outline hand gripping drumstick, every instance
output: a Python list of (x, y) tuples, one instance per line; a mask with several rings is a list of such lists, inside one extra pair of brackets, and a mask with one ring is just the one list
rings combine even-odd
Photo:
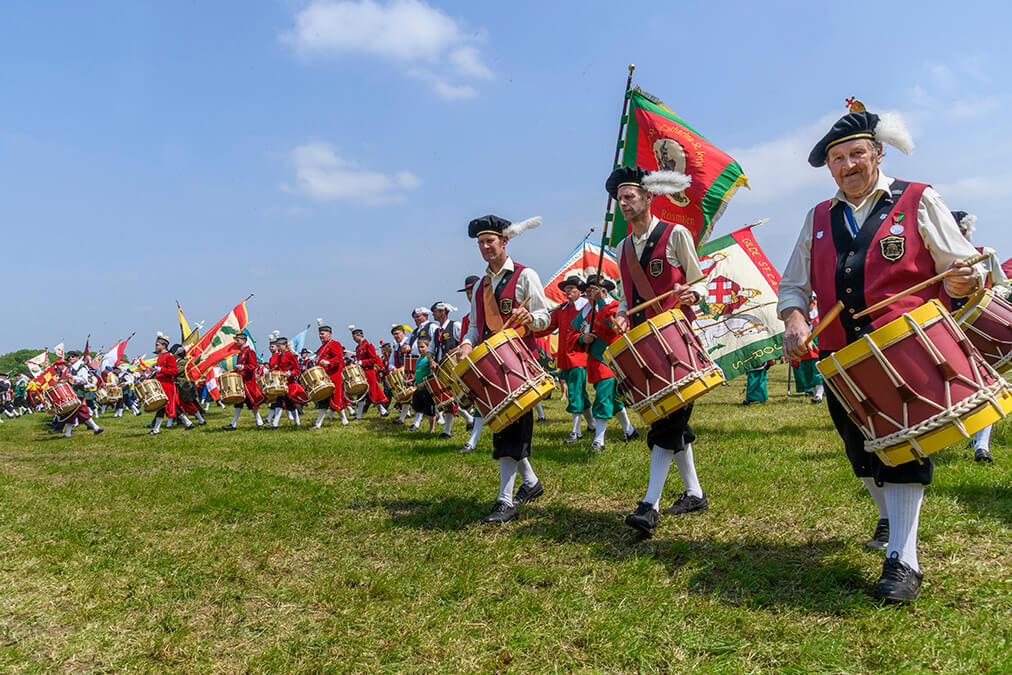
[[(659, 301), (667, 298), (674, 294), (675, 290), (671, 289), (639, 304), (630, 309), (627, 310), (627, 315), (631, 315), (643, 310), (648, 306)], [(691, 286), (706, 279), (708, 275), (704, 275), (684, 285), (687, 286)]]
[[(506, 330), (512, 327), (513, 320), (515, 316), (511, 315), (503, 326), (502, 330)], [(524, 300), (522, 304), (520, 305), (519, 309), (525, 308), (528, 303), (530, 299), (529, 295), (528, 298)]]
[[(893, 302), (923, 289), (948, 277), (953, 276), (953, 270), (949, 269), (911, 287), (855, 314), (853, 318), (857, 319), (879, 310), (887, 306)], [(985, 260), (989, 257), (988, 254), (982, 253), (963, 260), (963, 262), (970, 267)]]
[(820, 320), (819, 325), (811, 333), (804, 345), (806, 349), (810, 349), (814, 340), (824, 328), (830, 324), (840, 313), (844, 309), (844, 305), (842, 301), (838, 301)]

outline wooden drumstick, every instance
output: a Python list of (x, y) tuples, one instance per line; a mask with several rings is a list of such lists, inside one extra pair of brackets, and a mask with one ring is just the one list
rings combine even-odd
[[(675, 289), (671, 289), (637, 305), (627, 311), (627, 315), (631, 315), (643, 310), (651, 304), (656, 303), (669, 297), (675, 293)], [(691, 286), (706, 279), (708, 275), (705, 275), (684, 285), (686, 286)]]
[(826, 314), (824, 317), (820, 317), (820, 323), (810, 335), (804, 345), (806, 349), (810, 349), (814, 340), (824, 328), (830, 324), (840, 313), (844, 309), (844, 305), (842, 301), (838, 301)]
[[(953, 276), (953, 270), (949, 269), (909, 288), (855, 314), (853, 318), (857, 319), (879, 310), (887, 306), (893, 302), (909, 295), (917, 292), (948, 277)], [(985, 260), (989, 257), (988, 254), (982, 253), (963, 260), (963, 262), (970, 267)]]
[[(502, 330), (506, 330), (512, 327), (513, 320), (515, 316), (511, 315), (503, 326)], [(524, 300), (522, 304), (520, 305), (519, 309), (525, 308), (528, 303), (530, 299), (529, 295), (528, 298)]]

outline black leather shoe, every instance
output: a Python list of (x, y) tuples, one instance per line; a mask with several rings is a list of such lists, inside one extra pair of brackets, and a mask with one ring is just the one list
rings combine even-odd
[(888, 519), (880, 519), (877, 525), (872, 539), (865, 542), (865, 547), (873, 550), (882, 551), (886, 549), (888, 544), (890, 531)]
[(640, 502), (634, 512), (626, 516), (625, 520), (625, 524), (643, 533), (647, 536), (653, 536), (655, 532), (659, 519), (659, 515), (650, 503)]
[(988, 449), (984, 448), (976, 448), (974, 456), (974, 461), (980, 463), (986, 463), (990, 464), (993, 463), (993, 460)]
[(440, 434), (439, 438), (442, 439), (449, 439), (451, 438), (451, 434), (444, 432)]
[(633, 429), (632, 433), (624, 434), (624, 442), (628, 442), (634, 440), (639, 439), (640, 435), (636, 429)]
[(497, 501), (490, 514), (481, 521), (482, 523), (495, 524), (502, 524), (513, 520), (517, 518), (517, 512), (514, 506), (510, 506), (502, 501)]
[(906, 603), (915, 601), (919, 594), (923, 574), (914, 570), (898, 558), (898, 554), (894, 553), (892, 557), (886, 559), (883, 565), (883, 571), (872, 592), (875, 598), (891, 603)]
[(222, 430), (230, 431), (234, 431), (238, 428), (236, 427), (231, 424), (226, 424), (221, 427)]
[(570, 444), (582, 440), (583, 436), (581, 433), (575, 432), (571, 432), (563, 442), (566, 444)]
[(103, 428), (100, 427), (94, 430), (93, 431), (94, 435), (98, 435), (104, 432), (104, 428)]
[(542, 484), (539, 482), (529, 487), (525, 484), (521, 484), (514, 497), (514, 504), (522, 504), (531, 502), (543, 495), (544, 491)]
[(704, 511), (708, 509), (708, 502), (705, 493), (700, 497), (690, 496), (683, 492), (676, 500), (673, 505), (663, 512), (667, 515), (680, 515), (688, 513)]

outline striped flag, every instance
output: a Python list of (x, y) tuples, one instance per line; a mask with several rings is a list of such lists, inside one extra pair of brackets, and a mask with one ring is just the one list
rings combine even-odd
[(237, 354), (239, 350), (233, 338), (239, 332), (246, 328), (248, 317), (244, 300), (198, 340), (188, 351), (190, 358), (186, 365), (185, 371), (188, 378), (194, 382), (200, 382), (208, 370), (230, 356)]

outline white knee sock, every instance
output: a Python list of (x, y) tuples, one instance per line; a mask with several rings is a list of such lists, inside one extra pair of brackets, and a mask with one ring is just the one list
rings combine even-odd
[(453, 423), (455, 416), (447, 413), (444, 417), (444, 422), (443, 433), (447, 434), (451, 433)]
[(824, 385), (821, 383), (814, 386), (812, 398), (821, 399), (824, 394)]
[(538, 402), (535, 407), (536, 413), (537, 418), (544, 418), (545, 416), (541, 402)]
[(407, 417), (409, 412), (409, 406), (404, 404), (401, 408), (400, 415), (399, 419), (402, 424)]
[(509, 506), (513, 506), (513, 490), (515, 478), (518, 470), (518, 462), (511, 458), (505, 457), (499, 459), (500, 469), (500, 492), (498, 500), (504, 502)]
[(324, 419), (326, 415), (326, 410), (320, 410), (314, 427), (318, 429), (321, 428)]
[(592, 414), (592, 409), (588, 407), (588, 408), (583, 411), (583, 416), (586, 421), (589, 428), (593, 428), (594, 424)]
[(420, 423), (421, 422), (423, 417), (422, 413), (416, 413), (414, 418), (413, 425), (415, 427), (419, 427)]
[(298, 409), (297, 409), (293, 411), (294, 413), (294, 422), (296, 426), (301, 426), (301, 416)]
[(622, 408), (618, 413), (617, 416), (625, 434), (631, 434), (635, 429), (632, 425), (626, 408)]
[(327, 419), (332, 419), (333, 417), (333, 409), (328, 408), (326, 412), (327, 412)]
[(262, 426), (263, 424), (263, 420), (259, 411), (260, 410), (256, 410), (255, 413), (256, 420), (257, 426)]
[(471, 447), (475, 447), (483, 429), (483, 419), (479, 414), (474, 417), (474, 425), (470, 437), (467, 442)]
[(675, 453), (674, 460), (682, 478), (686, 494), (690, 496), (702, 497), (703, 493), (695, 470), (693, 453), (691, 444), (688, 444), (683, 452)]
[(90, 429), (94, 431), (98, 429), (99, 428), (98, 426), (93, 419), (89, 419), (85, 421), (85, 423)]
[(977, 432), (974, 436), (974, 450), (978, 449), (989, 450), (992, 424)]
[(272, 414), (271, 421), (271, 425), (275, 427), (278, 426), (283, 409), (277, 407)]
[(378, 406), (380, 414), (384, 416), (388, 414), (388, 409), (383, 405), (385, 404), (378, 404)]
[(594, 424), (595, 434), (593, 442), (603, 446), (605, 441), (605, 434), (607, 429), (608, 421), (607, 419), (594, 418)]
[(366, 402), (362, 400), (358, 405), (356, 412), (356, 419), (361, 419), (364, 413)]
[(910, 484), (886, 483), (883, 488), (889, 516), (890, 535), (886, 553), (887, 557), (897, 554), (900, 559), (918, 572), (919, 569), (916, 546), (919, 515), (924, 493), (924, 486), (920, 484)]
[(654, 445), (652, 449), (649, 480), (647, 491), (643, 501), (652, 505), (654, 509), (659, 511), (659, 502), (674, 454), (669, 450)]
[(463, 408), (458, 408), (457, 414), (463, 417), (466, 424), (473, 424), (474, 418), (468, 411)]
[(196, 420), (197, 418), (198, 423), (202, 424), (206, 423), (206, 422), (199, 410), (195, 413)]
[(863, 477), (861, 479), (872, 497), (878, 509), (879, 515), (879, 519), (889, 519), (888, 510), (883, 488), (876, 485), (874, 479), (870, 477)]
[(178, 418), (181, 422), (187, 429), (193, 425), (185, 414), (179, 413)]
[(153, 431), (158, 432), (162, 424), (163, 416), (160, 415), (155, 418), (154, 422)]
[(345, 410), (342, 409), (340, 412), (340, 416), (341, 424), (345, 426), (347, 426), (349, 422), (348, 421)]
[(65, 424), (64, 427), (64, 436), (68, 438), (71, 437), (73, 426), (72, 424)]
[(577, 413), (573, 415), (572, 433), (576, 434), (580, 434), (580, 427), (581, 415)]
[(523, 485), (532, 486), (538, 483), (538, 479), (530, 463), (528, 458), (525, 458), (518, 463), (518, 471)]
[(287, 415), (290, 421), (294, 421), (295, 419), (295, 415), (293, 410), (287, 410)]
[(236, 427), (242, 412), (242, 408), (235, 408), (234, 413), (233, 419), (230, 426)]

